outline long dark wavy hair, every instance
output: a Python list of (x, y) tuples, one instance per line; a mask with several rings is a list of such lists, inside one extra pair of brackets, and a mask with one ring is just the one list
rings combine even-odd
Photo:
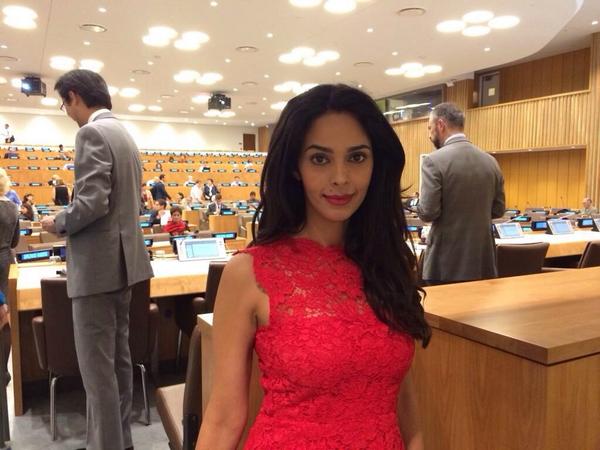
[(284, 109), (273, 132), (261, 177), (261, 200), (253, 219), (254, 245), (266, 244), (283, 237), (298, 234), (306, 224), (305, 194), (302, 183), (296, 176), (301, 150), (306, 134), (315, 120), (327, 112), (342, 112), (350, 114), (359, 122), (370, 140), (373, 154), (373, 171), (365, 199), (346, 225), (344, 239), (345, 254), (358, 265), (361, 270), (367, 301), (379, 319), (393, 330), (405, 332), (421, 342), (425, 348), (431, 336), (431, 330), (425, 319), (421, 298), (423, 291), (418, 285), (416, 257), (405, 241), (410, 239), (401, 202), (400, 180), (405, 164), (405, 154), (398, 137), (373, 100), (366, 94), (349, 86), (341, 85), (320, 85), (290, 100)]

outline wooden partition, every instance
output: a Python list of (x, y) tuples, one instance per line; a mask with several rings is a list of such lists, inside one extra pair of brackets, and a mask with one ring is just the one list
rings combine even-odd
[(585, 149), (577, 148), (568, 150), (499, 154), (495, 154), (505, 178), (506, 208), (514, 208), (522, 210), (529, 207), (539, 206), (548, 207), (579, 207), (582, 199), (585, 195)]

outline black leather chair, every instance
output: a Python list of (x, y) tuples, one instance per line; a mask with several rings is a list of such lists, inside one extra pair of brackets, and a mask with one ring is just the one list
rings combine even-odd
[(545, 257), (547, 253), (549, 246), (548, 242), (539, 242), (541, 243), (519, 244), (502, 244), (497, 246), (496, 251), (498, 274), (499, 277), (507, 277), (541, 273)]

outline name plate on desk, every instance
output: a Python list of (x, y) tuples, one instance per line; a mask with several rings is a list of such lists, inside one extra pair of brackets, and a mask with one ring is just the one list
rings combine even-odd
[(178, 186), (179, 184), (175, 182), (169, 182), (167, 185), (171, 187)]
[(61, 169), (60, 168), (55, 166), (50, 166), (49, 165), (48, 170), (52, 171), (56, 171)]
[(28, 186), (37, 187), (42, 186), (42, 183), (37, 182), (33, 182), (28, 184), (30, 185)]
[(243, 172), (239, 169), (233, 169), (232, 172), (235, 173), (240, 173)]
[(13, 170), (18, 170), (19, 168), (19, 166), (11, 165), (10, 166), (9, 164), (8, 169)]
[(225, 169), (217, 169), (218, 174), (219, 173), (224, 173), (228, 171)]
[(170, 172), (179, 172), (179, 169), (173, 168), (172, 169), (171, 167)]
[(192, 173), (190, 172), (194, 172), (194, 169), (185, 169), (185, 172)]
[(27, 159), (30, 160), (36, 160), (39, 158), (36, 156), (28, 156)]
[(38, 170), (40, 169), (39, 166), (28, 166), (28, 170)]

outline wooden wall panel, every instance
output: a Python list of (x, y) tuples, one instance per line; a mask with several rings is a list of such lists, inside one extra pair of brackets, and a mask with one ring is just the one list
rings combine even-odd
[[(590, 48), (585, 48), (579, 50), (500, 68), (497, 70), (500, 74), (500, 103), (504, 103), (588, 89), (590, 80)], [(479, 80), (481, 73), (487, 73), (484, 71), (477, 74), (475, 80), (477, 89), (479, 89)]]
[(578, 208), (582, 199), (585, 195), (585, 149), (574, 149), (572, 150), (495, 154), (504, 175), (505, 181), (506, 204), (508, 208), (524, 209), (530, 207), (567, 207)]
[(274, 125), (268, 127), (264, 126), (258, 128), (258, 151), (263, 152), (267, 152), (269, 147), (270, 141), (271, 136)]
[(401, 182), (402, 189), (406, 189), (405, 195), (409, 195), (419, 190), (419, 159), (421, 154), (430, 153), (433, 149), (433, 145), (429, 140), (427, 127), (428, 119), (424, 118), (394, 124), (393, 127), (401, 142), (405, 151), (406, 161), (405, 167)]
[(454, 85), (445, 89), (445, 101), (454, 103), (464, 111), (473, 107), (474, 79), (466, 79), (455, 82)]

